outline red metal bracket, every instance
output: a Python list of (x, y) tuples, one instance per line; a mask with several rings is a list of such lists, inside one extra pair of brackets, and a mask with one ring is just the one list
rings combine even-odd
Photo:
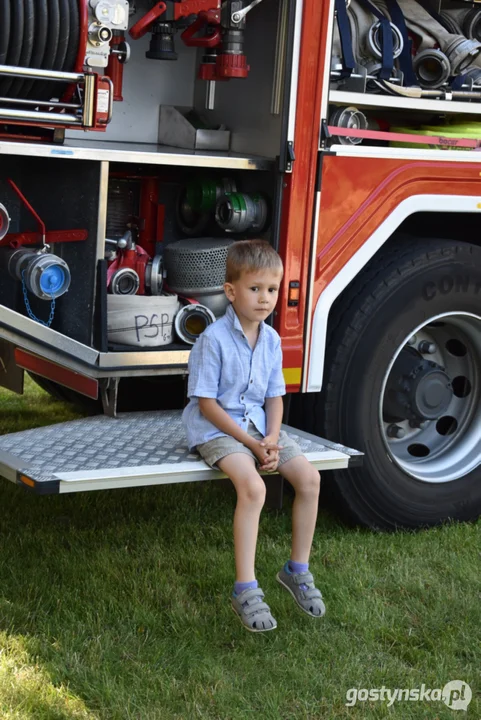
[[(7, 245), (14, 249), (18, 248), (25, 245), (38, 245), (41, 241), (39, 233), (33, 232), (25, 232), (21, 233), (8, 233), (0, 242), (0, 247)], [(83, 241), (88, 238), (88, 230), (60, 230), (58, 231), (47, 231), (45, 237), (45, 243), (50, 244), (60, 242), (72, 242)]]
[(46, 227), (43, 221), (30, 204), (26, 198), (15, 183), (8, 177), (8, 182), (18, 196), (27, 208), (37, 221), (39, 225), (43, 240), (45, 242), (46, 231)]
[(39, 232), (15, 233), (7, 234), (0, 243), (0, 246), (8, 245), (15, 248), (25, 245), (35, 245), (40, 243), (59, 242), (69, 242), (83, 240), (87, 239), (89, 233), (85, 230), (76, 230), (54, 231), (47, 232), (45, 224), (38, 214), (12, 179), (8, 178), (8, 182), (18, 196), (38, 223), (41, 236), (39, 240)]

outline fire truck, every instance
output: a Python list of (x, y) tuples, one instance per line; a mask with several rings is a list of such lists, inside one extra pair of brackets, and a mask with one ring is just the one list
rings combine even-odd
[(186, 447), (179, 413), (185, 404), (189, 352), (201, 332), (226, 310), (222, 287), (227, 248), (239, 239), (265, 238), (278, 250), (286, 267), (278, 304), (270, 321), (281, 336), (286, 390), (284, 423), (314, 465), (322, 470), (329, 490), (349, 519), (375, 529), (415, 528), (478, 517), (481, 510), (481, 249), (480, 245), (481, 179), (481, 12), (477, 3), (449, 0), (164, 0), (0, 0), (0, 384), (21, 394), (26, 371), (50, 394), (81, 406), (89, 415), (82, 419), (0, 437), (0, 475), (36, 493), (62, 493), (220, 478)]

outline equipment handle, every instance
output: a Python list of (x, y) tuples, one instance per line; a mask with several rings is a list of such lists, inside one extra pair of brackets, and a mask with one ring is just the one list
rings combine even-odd
[(139, 39), (147, 33), (153, 23), (166, 11), (167, 7), (165, 3), (161, 1), (158, 3), (135, 24), (129, 31), (129, 35), (134, 39)]
[(212, 19), (208, 12), (201, 11), (198, 15), (197, 19), (183, 31), (181, 38), (186, 46), (191, 47), (205, 47), (210, 48), (215, 47), (221, 43), (221, 32), (219, 27), (212, 33), (214, 34), (199, 38), (194, 38), (194, 36), (201, 28), (209, 23)]

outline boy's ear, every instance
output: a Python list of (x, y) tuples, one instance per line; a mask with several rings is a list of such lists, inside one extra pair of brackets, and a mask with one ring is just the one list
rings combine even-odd
[(235, 298), (235, 293), (234, 286), (230, 283), (225, 282), (223, 288), (224, 286), (224, 291), (228, 299), (232, 302)]

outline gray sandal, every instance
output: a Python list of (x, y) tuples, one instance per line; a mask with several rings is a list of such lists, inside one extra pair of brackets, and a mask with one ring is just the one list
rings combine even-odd
[(315, 587), (313, 576), (309, 571), (298, 573), (287, 573), (284, 568), (276, 576), (277, 581), (290, 592), (299, 606), (304, 612), (312, 617), (322, 617), (325, 613), (325, 606), (322, 599), (322, 595), (319, 589)]
[(262, 600), (264, 594), (260, 587), (256, 588), (249, 588), (238, 594), (237, 597), (231, 596), (232, 607), (246, 629), (252, 632), (265, 632), (277, 628), (277, 622), (271, 614), (269, 606)]

